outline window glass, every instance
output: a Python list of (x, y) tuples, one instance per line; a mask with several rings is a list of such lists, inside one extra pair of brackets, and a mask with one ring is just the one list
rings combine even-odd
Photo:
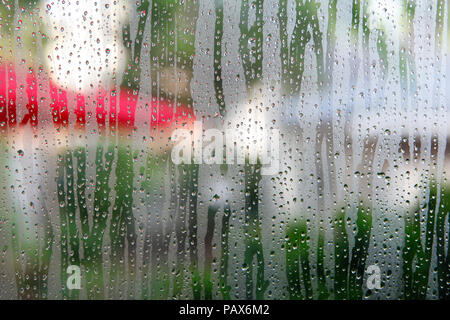
[(450, 5), (448, 1), (302, 0), (6, 0), (0, 1), (0, 299), (449, 299), (450, 154), (448, 144), (450, 133)]

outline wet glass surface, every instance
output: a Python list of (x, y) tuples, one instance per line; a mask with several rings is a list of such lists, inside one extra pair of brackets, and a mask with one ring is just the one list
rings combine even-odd
[(449, 245), (450, 199), (450, 152), (447, 144), (450, 134), (450, 5), (448, 1), (320, 0), (110, 0), (2, 0), (0, 10), (0, 299), (450, 299), (450, 249)]

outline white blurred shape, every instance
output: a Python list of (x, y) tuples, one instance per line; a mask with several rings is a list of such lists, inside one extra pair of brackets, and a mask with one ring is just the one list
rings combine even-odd
[(100, 0), (95, 2), (87, 0), (69, 1), (56, 1), (46, 0), (43, 4), (44, 20), (49, 38), (49, 43), (46, 47), (45, 57), (52, 81), (67, 89), (86, 92), (91, 87), (95, 89), (100, 85), (105, 86), (115, 71), (122, 71), (121, 66), (125, 60), (125, 52), (122, 40), (122, 27), (126, 18), (126, 7), (123, 1), (110, 1)]

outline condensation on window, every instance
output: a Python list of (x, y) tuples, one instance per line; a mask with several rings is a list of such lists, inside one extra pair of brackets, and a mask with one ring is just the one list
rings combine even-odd
[(450, 135), (450, 5), (448, 1), (320, 0), (96, 0), (3, 0), (0, 5), (0, 299), (449, 299), (450, 152), (447, 145)]

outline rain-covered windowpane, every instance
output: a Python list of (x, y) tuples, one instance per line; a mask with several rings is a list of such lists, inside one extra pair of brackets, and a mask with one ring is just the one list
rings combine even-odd
[(450, 148), (450, 2), (441, 0), (100, 0), (2, 0), (0, 10), (0, 299), (450, 299)]

